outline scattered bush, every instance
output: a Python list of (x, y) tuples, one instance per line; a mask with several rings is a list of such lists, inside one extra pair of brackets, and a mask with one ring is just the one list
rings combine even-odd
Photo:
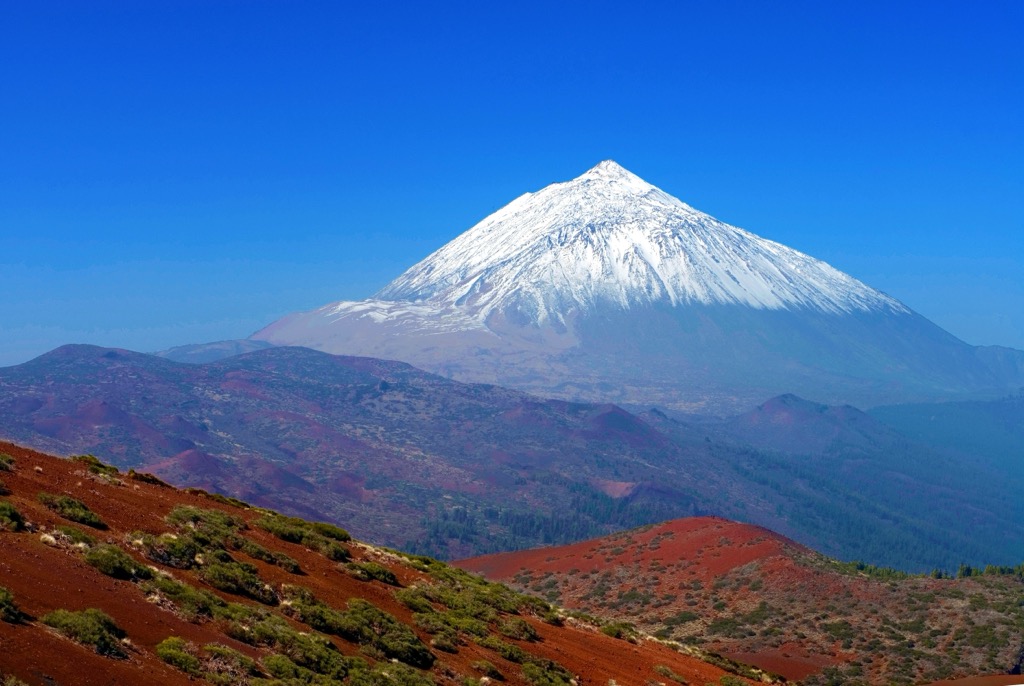
[(9, 472), (13, 471), (14, 462), (15, 462), (14, 458), (10, 455), (6, 453), (0, 453), (0, 471), (4, 471)]
[(485, 676), (498, 681), (504, 681), (505, 679), (504, 675), (490, 662), (486, 660), (481, 660), (472, 663), (471, 667)]
[(157, 645), (155, 650), (159, 658), (173, 667), (193, 677), (200, 677), (202, 673), (200, 660), (195, 654), (195, 648), (184, 640), (178, 637), (169, 637)]
[(119, 473), (118, 468), (104, 463), (93, 455), (89, 454), (72, 456), (71, 460), (82, 464), (87, 467), (90, 473), (112, 477), (116, 477)]
[(219, 686), (233, 686), (246, 682), (246, 677), (259, 676), (261, 672), (256, 662), (250, 658), (235, 650), (223, 645), (214, 643), (205, 645), (203, 650), (206, 654), (204, 665), (206, 678)]
[(517, 646), (500, 640), (491, 634), (478, 639), (477, 644), (495, 651), (505, 659), (511, 662), (518, 663), (525, 663), (530, 657), (527, 653)]
[(514, 617), (500, 622), (498, 626), (498, 631), (503, 635), (510, 638), (526, 641), (534, 641), (538, 639), (538, 635), (534, 628), (522, 618)]
[(676, 673), (670, 668), (662, 664), (654, 665), (654, 671), (660, 675), (685, 686), (688, 686), (690, 682), (684, 677)]
[(130, 469), (127, 475), (129, 479), (165, 488), (172, 488), (171, 485), (152, 474), (148, 473), (143, 473), (137, 472), (133, 469)]
[(200, 552), (201, 548), (190, 535), (163, 534), (158, 536), (135, 531), (130, 537), (133, 545), (141, 551), (146, 558), (160, 564), (180, 569), (190, 569), (196, 565), (196, 557)]
[(423, 613), (429, 613), (434, 612), (434, 607), (420, 586), (414, 586), (409, 588), (401, 589), (395, 592), (394, 597), (405, 606), (414, 612)]
[(229, 605), (224, 600), (208, 591), (196, 588), (190, 585), (162, 576), (158, 576), (142, 584), (142, 590), (148, 594), (159, 595), (171, 601), (188, 620), (195, 620), (201, 618), (213, 618), (227, 614)]
[(433, 664), (435, 657), (413, 631), (390, 615), (364, 600), (357, 598), (350, 600), (347, 611), (338, 611), (319, 600), (307, 589), (296, 586), (287, 586), (281, 590), (287, 602), (286, 611), (304, 623), (319, 631), (339, 636), (364, 646), (371, 646), (387, 656), (416, 667), (427, 668)]
[(22, 619), (22, 613), (15, 603), (13, 594), (6, 588), (0, 586), (0, 620), (10, 623), (19, 623)]
[(534, 686), (571, 686), (576, 683), (572, 675), (562, 666), (549, 660), (537, 660), (523, 665), (523, 677)]
[(142, 565), (116, 545), (103, 544), (90, 549), (85, 556), (86, 562), (104, 574), (115, 578), (128, 580), (139, 579), (148, 579), (152, 577), (152, 571), (147, 567)]
[(399, 582), (395, 574), (385, 567), (375, 562), (351, 562), (347, 566), (350, 575), (362, 581), (376, 580), (389, 585), (398, 586)]
[(25, 527), (25, 520), (18, 510), (8, 501), (0, 501), (0, 530), (16, 532), (23, 530)]
[(199, 577), (213, 587), (226, 592), (245, 596), (268, 605), (275, 605), (279, 602), (276, 592), (259, 577), (257, 568), (250, 564), (242, 562), (215, 562), (200, 568)]
[(284, 541), (303, 545), (308, 548), (319, 552), (332, 561), (344, 562), (351, 558), (348, 550), (336, 543), (351, 540), (348, 532), (331, 524), (323, 523), (311, 523), (296, 517), (288, 517), (276, 514), (268, 514), (255, 521), (255, 525), (265, 530)]
[(87, 546), (91, 546), (95, 544), (95, 538), (79, 528), (67, 525), (60, 525), (55, 528), (73, 544), (83, 544)]
[(127, 657), (120, 645), (120, 639), (126, 635), (108, 615), (97, 609), (90, 608), (79, 612), (57, 610), (44, 616), (41, 621), (76, 642), (93, 647), (98, 654), (115, 658), (123, 658)]
[(613, 638), (634, 642), (637, 640), (638, 634), (635, 628), (632, 624), (624, 622), (616, 622), (606, 624), (599, 630), (604, 634)]
[(36, 497), (43, 505), (60, 516), (72, 521), (99, 529), (106, 529), (107, 526), (98, 515), (92, 511), (82, 502), (65, 495), (56, 495), (42, 492)]

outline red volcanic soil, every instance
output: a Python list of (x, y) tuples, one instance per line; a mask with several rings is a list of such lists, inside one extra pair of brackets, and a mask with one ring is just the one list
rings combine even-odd
[[(1016, 601), (1024, 594), (1024, 584), (1017, 575), (964, 579), (907, 578), (898, 574), (837, 563), (763, 528), (712, 517), (682, 519), (570, 545), (483, 556), (457, 562), (457, 566), (541, 595), (566, 607), (632, 623), (657, 637), (693, 644), (790, 679), (837, 675), (849, 681), (887, 683), (898, 678), (921, 682), (947, 677), (1010, 671), (1024, 648), (1024, 611)], [(1005, 626), (990, 634), (985, 627), (996, 621)], [(1002, 607), (998, 618), (990, 609)]]
[[(0, 531), (0, 586), (9, 590), (27, 619), (18, 625), (0, 621), (0, 677), (12, 675), (32, 685), (187, 684), (191, 680), (156, 657), (155, 645), (172, 635), (200, 645), (219, 642), (260, 661), (271, 651), (228, 638), (220, 620), (191, 622), (166, 604), (150, 602), (137, 583), (113, 579), (87, 564), (78, 550), (46, 543), (47, 533), (67, 522), (38, 502), (38, 492), (65, 494), (82, 501), (110, 527), (105, 530), (88, 530), (99, 541), (116, 545), (140, 562), (150, 563), (128, 544), (129, 532), (165, 533), (171, 530), (164, 517), (178, 504), (220, 510), (252, 522), (263, 513), (231, 506), (199, 494), (126, 478), (107, 479), (88, 472), (83, 463), (51, 457), (0, 441), (0, 452), (14, 457), (14, 471), (0, 471), (0, 480), (8, 493), (0, 498), (12, 504), (30, 524), (28, 532)], [(635, 644), (605, 636), (592, 626), (569, 619), (564, 626), (554, 626), (533, 615), (523, 615), (539, 636), (537, 642), (498, 637), (539, 658), (554, 660), (576, 675), (578, 684), (605, 686), (612, 680), (624, 685), (666, 680), (659, 672), (671, 671), (693, 684), (717, 683), (727, 672), (656, 642), (643, 640)], [(395, 598), (396, 588), (381, 582), (356, 580), (343, 566), (297, 544), (283, 542), (255, 525), (243, 531), (249, 540), (294, 558), (303, 569), (300, 576), (233, 551), (233, 555), (256, 566), (261, 578), (274, 589), (297, 583), (331, 606), (342, 611), (352, 598), (363, 598), (411, 628), (427, 646), (433, 637), (415, 626), (412, 611)], [(38, 621), (41, 616), (58, 609), (99, 608), (127, 632), (126, 659), (107, 658), (58, 634)], [(453, 653), (432, 650), (437, 659), (429, 674), (439, 684), (463, 684), (467, 677), (479, 677), (472, 664), (486, 659), (503, 673), (508, 684), (527, 686), (522, 667), (468, 639)], [(373, 561), (392, 570), (401, 587), (435, 584), (432, 565), (414, 567), (410, 558), (354, 541), (345, 545), (356, 562)], [(250, 604), (246, 599), (212, 589), (192, 571), (155, 566), (178, 580), (212, 592), (229, 601)], [(359, 646), (337, 637), (329, 638), (344, 655), (360, 654)], [(292, 619), (291, 623), (304, 632), (311, 630)]]

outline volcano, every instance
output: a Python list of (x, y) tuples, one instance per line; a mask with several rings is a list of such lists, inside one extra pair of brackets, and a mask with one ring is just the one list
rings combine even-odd
[(688, 411), (746, 409), (770, 397), (787, 392), (829, 403), (876, 404), (1001, 394), (1024, 383), (1024, 352), (1000, 348), (978, 348), (961, 341), (896, 300), (817, 259), (706, 215), (608, 160), (572, 180), (520, 196), (405, 272), (368, 300), (336, 302), (312, 311), (289, 315), (254, 334), (253, 339), (280, 345), (300, 345), (332, 353), (395, 359), (463, 381), (494, 383), (552, 397), (657, 405)]

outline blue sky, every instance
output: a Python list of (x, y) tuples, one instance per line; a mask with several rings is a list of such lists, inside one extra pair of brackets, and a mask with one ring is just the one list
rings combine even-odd
[(86, 342), (145, 350), (246, 335), (287, 312), (368, 296), (407, 267), (523, 192), (575, 176), (607, 157), (705, 212), (825, 260), (901, 300), (970, 343), (1024, 345), (1024, 2), (818, 2), (610, 3), (396, 3), (172, 1), (64, 3), (41, 1), (0, 5), (0, 365), (18, 363), (66, 342)]

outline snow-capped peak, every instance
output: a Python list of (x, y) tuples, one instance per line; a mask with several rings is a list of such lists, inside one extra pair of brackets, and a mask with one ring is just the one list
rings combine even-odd
[(714, 219), (653, 186), (609, 159), (570, 181), (555, 184), (517, 198), (405, 272), (374, 296), (380, 300), (429, 304), (483, 322), (493, 313), (515, 311), (517, 321), (562, 321), (571, 313), (584, 313), (601, 304), (622, 308), (656, 304), (728, 304), (770, 309), (807, 308), (837, 313), (881, 309), (906, 311), (901, 303), (820, 261), (792, 249)]

